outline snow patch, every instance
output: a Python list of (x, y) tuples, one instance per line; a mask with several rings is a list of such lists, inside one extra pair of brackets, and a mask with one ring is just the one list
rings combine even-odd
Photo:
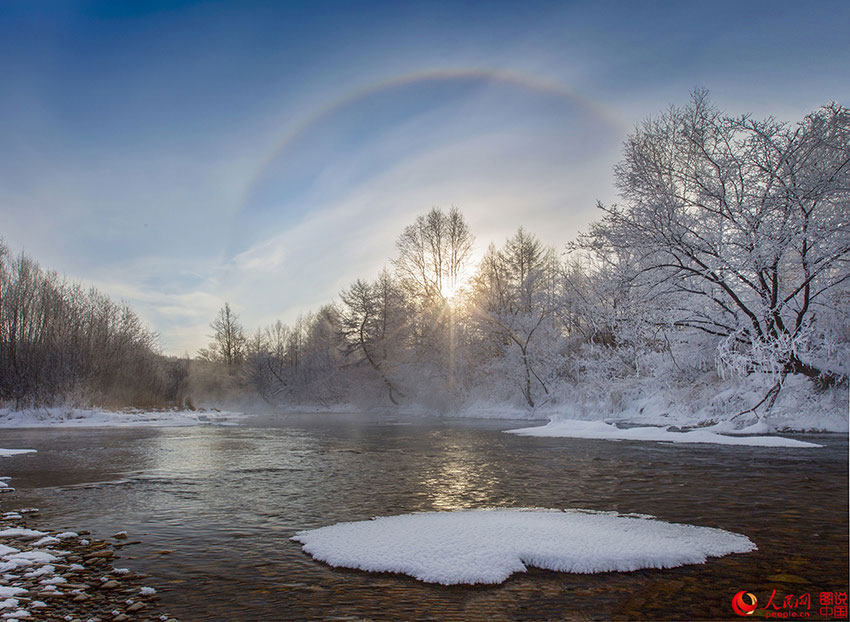
[(508, 430), (504, 432), (524, 436), (619, 440), (649, 441), (683, 443), (700, 443), (771, 447), (817, 448), (822, 446), (817, 444), (778, 436), (727, 436), (703, 429), (680, 432), (671, 431), (666, 427), (645, 426), (630, 428), (618, 428), (615, 424), (598, 421), (588, 421), (568, 419), (555, 419), (543, 426), (538, 426)]
[(19, 587), (4, 586), (0, 586), (0, 597), (4, 598), (13, 597), (18, 596), (16, 595), (27, 593), (28, 591), (27, 589)]
[(3, 559), (11, 561), (18, 560), (22, 560), (34, 563), (35, 564), (49, 564), (53, 562), (59, 561), (59, 558), (51, 554), (56, 551), (47, 552), (40, 550), (33, 550), (30, 551), (15, 553), (3, 556)]
[(45, 532), (24, 528), (9, 528), (7, 529), (0, 530), (0, 537), (11, 537), (23, 539), (32, 539), (43, 536), (49, 535)]
[(465, 583), (500, 583), (516, 572), (524, 572), (528, 566), (573, 573), (594, 573), (612, 571), (632, 571), (643, 568), (667, 568), (688, 564), (704, 563), (707, 558), (752, 551), (758, 548), (745, 536), (713, 528), (669, 523), (648, 517), (576, 510), (494, 509), (420, 513), (376, 518), (368, 521), (348, 522), (300, 532), (290, 539), (303, 543), (303, 550), (315, 558), (331, 565), (377, 572), (395, 572), (410, 575), (422, 581), (447, 585)]
[(7, 457), (15, 455), (30, 453), (34, 453), (38, 450), (32, 449), (10, 449), (0, 448), (0, 457)]

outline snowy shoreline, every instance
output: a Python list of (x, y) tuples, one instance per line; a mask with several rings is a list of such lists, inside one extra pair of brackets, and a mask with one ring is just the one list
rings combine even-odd
[[(737, 424), (729, 419), (708, 420), (646, 412), (635, 413), (632, 408), (616, 416), (589, 417), (574, 406), (570, 407), (552, 405), (536, 409), (521, 408), (514, 405), (476, 402), (456, 411), (438, 411), (416, 406), (396, 408), (369, 408), (348, 404), (329, 406), (303, 405), (270, 409), (251, 408), (245, 411), (204, 408), (193, 410), (164, 409), (160, 410), (127, 409), (111, 410), (96, 408), (56, 407), (16, 410), (0, 407), (0, 429), (28, 428), (150, 427), (235, 426), (252, 417), (283, 417), (295, 415), (314, 415), (355, 416), (369, 411), (388, 417), (482, 419), (541, 422), (540, 427), (506, 431), (522, 435), (585, 438), (777, 446), (805, 446), (801, 441), (781, 442), (776, 435), (782, 433), (848, 434), (848, 420), (831, 419), (818, 422), (811, 416), (800, 417), (798, 421), (765, 419), (749, 425)], [(765, 435), (762, 441), (753, 440), (753, 435)], [(735, 436), (742, 440), (728, 440)]]
[(507, 430), (506, 433), (530, 437), (596, 439), (600, 440), (666, 442), (689, 444), (708, 444), (771, 447), (804, 448), (819, 448), (823, 445), (779, 436), (746, 436), (747, 431), (729, 431), (725, 434), (718, 433), (716, 427), (674, 432), (667, 427), (645, 426), (622, 428), (614, 424), (601, 421), (592, 421), (561, 419), (553, 419), (546, 425)]
[(187, 410), (154, 410), (126, 409), (115, 411), (97, 408), (50, 407), (19, 410), (0, 408), (0, 428), (24, 428), (57, 427), (79, 428), (90, 427), (181, 427), (203, 425), (217, 425), (221, 426), (236, 425), (232, 420), (244, 417), (242, 413), (209, 409)]
[[(87, 530), (78, 532), (46, 528), (37, 522), (38, 508), (8, 509), (8, 500), (15, 491), (7, 482), (10, 478), (3, 476), (0, 480), (4, 512), (0, 517), (0, 615), (7, 622), (20, 622), (39, 619), (51, 619), (78, 622), (97, 620), (124, 622), (139, 619), (157, 619), (169, 622), (178, 622), (158, 608), (155, 588), (140, 584), (146, 576), (115, 565), (120, 548), (138, 542), (127, 542), (127, 532), (115, 533), (110, 540), (92, 538)], [(9, 456), (36, 450), (0, 450), (0, 456)]]

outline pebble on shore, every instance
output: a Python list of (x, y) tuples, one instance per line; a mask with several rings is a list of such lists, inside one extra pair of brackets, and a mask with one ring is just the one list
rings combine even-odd
[[(37, 529), (30, 525), (37, 516), (37, 508), (24, 508), (0, 515), (0, 620), (6, 622), (40, 620), (53, 620), (67, 622), (116, 622), (135, 621), (178, 622), (158, 608), (156, 590), (142, 583), (144, 576), (123, 568), (114, 568), (119, 544), (113, 546), (107, 541), (92, 538), (87, 532), (47, 531)], [(113, 537), (120, 539), (127, 538), (123, 531)]]

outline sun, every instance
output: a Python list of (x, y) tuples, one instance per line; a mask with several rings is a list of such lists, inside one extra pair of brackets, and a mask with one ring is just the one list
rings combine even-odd
[(442, 286), (440, 292), (443, 298), (450, 303), (456, 300), (464, 288), (465, 282), (458, 278), (452, 283), (447, 283)]
[(464, 262), (457, 274), (454, 278), (448, 277), (442, 280), (440, 290), (440, 294), (447, 303), (452, 306), (456, 306), (462, 301), (464, 294), (468, 291), (474, 275), (477, 269), (481, 259), (481, 255), (473, 251), (468, 260)]

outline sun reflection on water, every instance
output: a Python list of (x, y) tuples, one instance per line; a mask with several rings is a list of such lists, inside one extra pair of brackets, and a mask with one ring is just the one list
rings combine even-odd
[(472, 508), (479, 508), (483, 506), (492, 505), (492, 501), (499, 482), (492, 469), (475, 454), (458, 445), (449, 445), (444, 448), (441, 460), (429, 469), (423, 476), (422, 485), (425, 489), (432, 509), (443, 511)]

